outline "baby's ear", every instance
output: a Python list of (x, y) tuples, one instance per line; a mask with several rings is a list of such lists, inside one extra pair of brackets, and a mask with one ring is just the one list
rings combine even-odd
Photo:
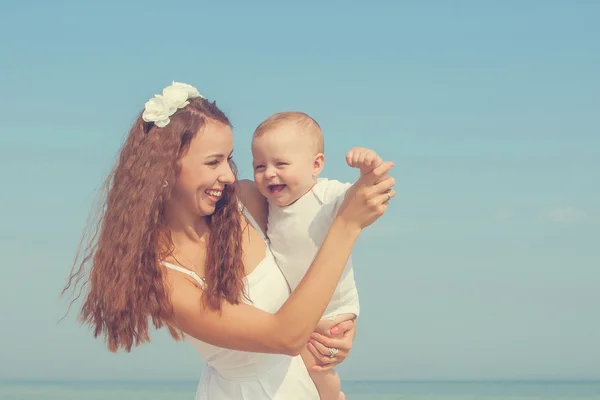
[(324, 166), (325, 158), (323, 153), (319, 153), (315, 155), (313, 163), (313, 178), (315, 178), (319, 176), (322, 171)]

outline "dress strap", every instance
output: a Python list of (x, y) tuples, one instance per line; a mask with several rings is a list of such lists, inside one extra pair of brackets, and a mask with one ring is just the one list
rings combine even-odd
[(163, 265), (168, 268), (181, 272), (191, 277), (199, 284), (202, 289), (206, 289), (206, 281), (195, 272), (186, 268), (173, 264), (166, 262), (163, 261), (162, 264)]
[(239, 205), (240, 209), (247, 220), (260, 235), (264, 241), (268, 243), (268, 238), (254, 218), (246, 206), (244, 206), (240, 201)]

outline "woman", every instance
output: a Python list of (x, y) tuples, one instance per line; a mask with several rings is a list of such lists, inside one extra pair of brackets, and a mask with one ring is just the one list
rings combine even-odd
[[(392, 163), (383, 164), (361, 179), (350, 191), (318, 255), (300, 285), (291, 293), (273, 258), (264, 234), (267, 216), (265, 202), (250, 181), (237, 182), (232, 158), (233, 141), (230, 123), (216, 105), (203, 98), (194, 87), (184, 84), (174, 83), (148, 102), (129, 133), (108, 185), (106, 204), (96, 235), (76, 272), (72, 273), (65, 290), (81, 278), (86, 264), (91, 263), (88, 291), (81, 312), (81, 320), (94, 328), (94, 336), (105, 335), (109, 350), (114, 352), (121, 348), (130, 351), (133, 346), (149, 341), (148, 317), (157, 329), (166, 325), (174, 339), (188, 339), (199, 351), (207, 366), (198, 387), (196, 399), (318, 399), (318, 394), (298, 354), (307, 343), (335, 288), (354, 243), (361, 231), (384, 213), (392, 194), (393, 178), (384, 178)], [(338, 352), (332, 364), (338, 363), (347, 356), (348, 346)], [(323, 353), (331, 353), (323, 344), (316, 343)]]

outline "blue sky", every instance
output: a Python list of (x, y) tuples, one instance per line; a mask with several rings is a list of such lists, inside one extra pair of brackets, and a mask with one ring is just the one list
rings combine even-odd
[(0, 2), (0, 47), (2, 51), (0, 114), (1, 231), (0, 329), (0, 377), (7, 379), (197, 379), (201, 365), (192, 346), (173, 343), (164, 331), (155, 334), (153, 342), (128, 354), (109, 354), (87, 329), (76, 325), (74, 311), (59, 325), (67, 303), (58, 298), (94, 198), (128, 130), (145, 101), (174, 80), (193, 84), (207, 97), (215, 100), (234, 122), (235, 156), (243, 178), (251, 177), (250, 139), (253, 129), (270, 114), (290, 109), (310, 113), (324, 128), (327, 161), (324, 176), (351, 181), (358, 175), (344, 164), (344, 153), (356, 144), (371, 147), (396, 163), (397, 195), (388, 214), (363, 234), (354, 254), (362, 311), (358, 335), (350, 358), (338, 369), (344, 379), (600, 379), (600, 290), (600, 184), (600, 46), (600, 2), (526, 1), (316, 2), (202, 2), (110, 1)]

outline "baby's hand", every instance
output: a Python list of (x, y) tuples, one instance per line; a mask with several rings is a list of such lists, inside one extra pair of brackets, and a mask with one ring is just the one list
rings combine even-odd
[(369, 172), (378, 166), (382, 163), (382, 159), (378, 156), (376, 152), (370, 149), (359, 147), (355, 147), (348, 152), (346, 156), (346, 160), (349, 166), (353, 168), (359, 168), (360, 170), (361, 176)]

